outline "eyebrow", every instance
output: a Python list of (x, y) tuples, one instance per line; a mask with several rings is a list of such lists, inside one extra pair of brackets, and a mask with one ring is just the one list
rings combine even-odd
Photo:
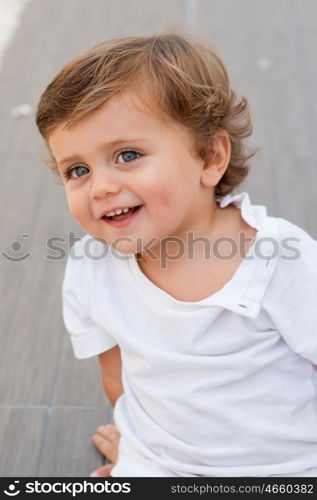
[[(143, 138), (137, 139), (132, 139), (126, 138), (128, 139), (118, 139), (107, 143), (103, 143), (100, 147), (112, 147), (122, 143), (127, 143), (144, 142), (148, 142), (148, 139), (141, 139)], [(58, 166), (61, 166), (68, 163), (76, 161), (80, 161), (80, 156), (78, 155), (73, 155), (68, 157), (67, 157), (58, 162), (57, 161)]]

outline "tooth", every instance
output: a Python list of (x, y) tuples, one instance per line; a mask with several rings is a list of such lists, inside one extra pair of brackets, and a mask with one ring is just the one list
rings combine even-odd
[(115, 215), (120, 215), (123, 211), (123, 213), (127, 213), (129, 210), (133, 208), (134, 207), (129, 207), (131, 208), (118, 209), (115, 211), (110, 212), (106, 214), (107, 217), (111, 217)]

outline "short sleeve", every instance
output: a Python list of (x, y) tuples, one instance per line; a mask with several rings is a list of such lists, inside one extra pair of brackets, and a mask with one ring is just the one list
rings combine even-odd
[(75, 260), (70, 253), (68, 257), (62, 289), (63, 307), (63, 317), (66, 328), (70, 335), (75, 357), (81, 359), (94, 356), (108, 350), (117, 345), (117, 341), (102, 327), (96, 324), (89, 313), (90, 307), (90, 295), (91, 271), (86, 264), (85, 259)]
[[(283, 259), (283, 252), (273, 280), (267, 290), (263, 302), (263, 306), (275, 327), (292, 350), (317, 365), (317, 242), (308, 233), (289, 222), (290, 232), (284, 231), (284, 237), (283, 244), (288, 247), (292, 246), (295, 250), (287, 254), (294, 255), (292, 259)], [(284, 238), (295, 238), (288, 241)]]

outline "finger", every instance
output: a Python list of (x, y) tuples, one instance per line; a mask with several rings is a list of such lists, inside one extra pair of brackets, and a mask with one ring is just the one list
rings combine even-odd
[(113, 441), (109, 441), (109, 440), (104, 438), (98, 434), (95, 434), (92, 438), (93, 443), (101, 454), (111, 461), (115, 461), (117, 459), (118, 453), (118, 445), (114, 445)]
[(99, 426), (97, 430), (97, 431), (101, 436), (110, 441), (116, 441), (119, 439), (120, 435), (120, 434), (117, 429), (114, 425), (109, 425), (105, 426)]
[(110, 473), (112, 469), (114, 466), (114, 464), (107, 464), (103, 466), (98, 468), (90, 474), (90, 477), (110, 477)]

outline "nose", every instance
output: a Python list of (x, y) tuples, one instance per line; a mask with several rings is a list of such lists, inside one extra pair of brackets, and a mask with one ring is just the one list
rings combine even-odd
[(91, 199), (98, 198), (102, 198), (109, 194), (115, 194), (121, 191), (121, 183), (111, 175), (105, 168), (101, 168), (95, 170), (92, 177), (91, 176), (90, 195)]

